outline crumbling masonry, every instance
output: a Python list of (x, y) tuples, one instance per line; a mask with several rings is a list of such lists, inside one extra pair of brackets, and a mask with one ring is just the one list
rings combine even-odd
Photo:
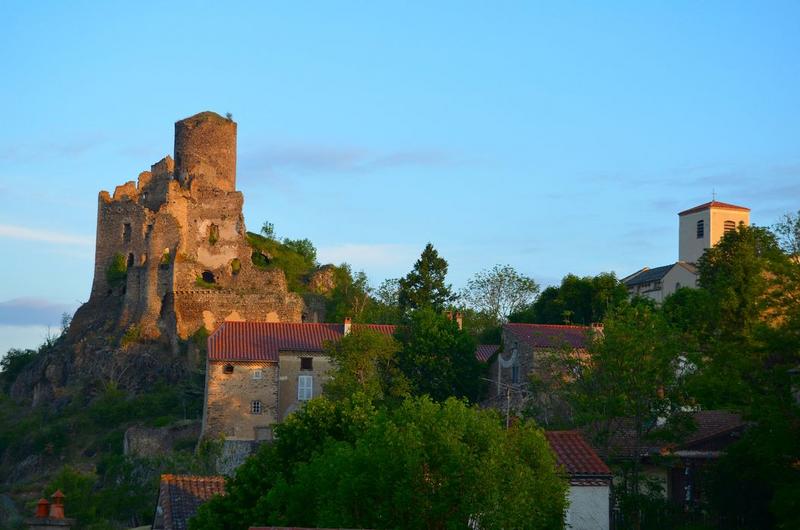
[[(253, 250), (247, 243), (242, 211), (243, 195), (236, 188), (236, 123), (211, 112), (204, 112), (175, 123), (174, 161), (169, 155), (138, 176), (138, 183), (130, 182), (117, 187), (112, 195), (105, 191), (99, 193), (94, 279), (90, 299), (76, 314), (74, 323), (94, 320), (111, 307), (118, 316), (118, 330), (135, 324), (143, 337), (168, 339), (174, 343), (179, 338), (187, 338), (203, 326), (210, 332), (225, 320), (244, 320), (300, 323), (307, 311), (301, 296), (288, 291), (283, 271), (256, 268), (251, 259)], [(127, 276), (116, 281), (107, 273), (115, 262), (127, 266)]]

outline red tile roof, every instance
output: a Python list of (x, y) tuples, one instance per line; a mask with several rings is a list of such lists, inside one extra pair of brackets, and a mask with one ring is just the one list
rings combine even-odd
[(187, 530), (189, 519), (195, 515), (200, 505), (211, 499), (214, 495), (225, 495), (225, 478), (221, 476), (198, 476), (163, 474), (161, 478), (159, 492), (158, 506), (161, 510), (161, 517), (163, 517), (163, 529), (168, 530)]
[(564, 467), (571, 478), (599, 477), (611, 477), (611, 471), (590, 445), (586, 441), (579, 431), (546, 431), (545, 435), (557, 459), (558, 464)]
[(566, 345), (575, 348), (583, 348), (587, 346), (592, 328), (588, 326), (508, 323), (503, 326), (505, 332), (509, 332), (519, 343), (535, 348), (547, 348), (558, 347)]
[(479, 344), (476, 349), (476, 358), (481, 362), (486, 362), (499, 350), (500, 346), (498, 345), (491, 345)]
[[(256, 322), (231, 322), (224, 322), (208, 339), (208, 359), (219, 361), (271, 361), (278, 362), (279, 351), (322, 352), (325, 341), (339, 341), (344, 334), (344, 325), (331, 323), (278, 323)], [(371, 329), (389, 335), (394, 334), (395, 326), (389, 325), (353, 324), (352, 329)]]
[(744, 211), (750, 211), (750, 209), (745, 207), (735, 205), (714, 200), (709, 202), (686, 210), (679, 213), (678, 215), (681, 216), (706, 210), (711, 208)]

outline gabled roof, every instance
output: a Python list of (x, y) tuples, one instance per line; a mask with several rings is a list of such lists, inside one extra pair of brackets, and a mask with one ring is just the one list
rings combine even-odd
[(681, 267), (693, 274), (697, 274), (697, 268), (693, 264), (681, 261), (671, 264), (650, 269), (646, 267), (635, 273), (621, 280), (622, 283), (627, 286), (634, 286), (662, 280), (674, 267)]
[[(722, 410), (707, 410), (690, 413), (695, 428), (682, 436), (678, 441), (670, 442), (656, 439), (643, 439), (639, 449), (639, 457), (667, 452), (671, 452), (691, 449), (698, 444), (717, 438), (723, 442), (739, 431), (744, 430), (748, 424), (742, 418), (740, 414)], [(627, 459), (636, 457), (635, 432), (632, 420), (628, 418), (619, 418), (610, 423), (608, 437), (608, 452), (606, 456)], [(651, 434), (655, 438), (659, 433), (660, 429), (654, 429)], [(591, 432), (593, 428), (586, 429)]]
[(156, 520), (163, 521), (163, 526), (157, 525), (165, 530), (187, 530), (189, 519), (195, 515), (200, 505), (211, 499), (214, 495), (225, 495), (225, 478), (221, 476), (201, 476), (165, 474), (161, 476), (157, 509)]
[(549, 444), (556, 456), (558, 464), (564, 467), (570, 478), (603, 477), (611, 477), (611, 471), (594, 450), (586, 441), (579, 431), (573, 430), (569, 431), (546, 431), (545, 435)]
[(538, 348), (557, 348), (565, 345), (575, 348), (585, 348), (589, 342), (591, 328), (589, 326), (567, 325), (533, 324), (513, 323), (508, 323), (503, 326), (504, 332), (508, 333), (518, 342), (529, 347)]
[(476, 349), (476, 357), (478, 361), (483, 362), (487, 362), (499, 349), (501, 345), (493, 345), (479, 344)]
[(745, 207), (735, 205), (714, 200), (703, 204), (686, 210), (679, 213), (678, 215), (681, 216), (702, 211), (713, 208), (718, 209), (722, 209), (744, 211), (750, 211), (750, 209)]
[[(344, 335), (344, 325), (332, 323), (288, 323), (242, 322), (229, 321), (222, 324), (208, 339), (208, 359), (218, 361), (271, 361), (278, 362), (280, 351), (315, 352), (322, 352), (325, 341), (339, 341)], [(369, 329), (389, 335), (394, 333), (395, 325), (352, 324), (352, 330)]]

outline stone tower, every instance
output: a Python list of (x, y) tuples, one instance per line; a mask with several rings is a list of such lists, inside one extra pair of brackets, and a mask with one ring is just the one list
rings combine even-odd
[(256, 268), (251, 259), (253, 249), (248, 245), (242, 212), (243, 194), (236, 190), (236, 123), (211, 112), (204, 112), (175, 123), (174, 163), (169, 155), (140, 174), (136, 183), (132, 181), (117, 187), (113, 194), (101, 190), (98, 200), (97, 234), (94, 278), (90, 300), (76, 312), (74, 322), (78, 327), (100, 320), (114, 319), (118, 329), (136, 325), (144, 337), (176, 339), (188, 337), (202, 327), (212, 332), (223, 320), (242, 320), (300, 322), (305, 308), (302, 298), (288, 290), (283, 270)]
[(726, 232), (734, 230), (741, 224), (748, 226), (750, 221), (750, 209), (745, 207), (721, 202), (714, 200), (679, 213), (679, 261), (690, 263), (696, 263), (703, 254), (705, 250), (714, 246)]

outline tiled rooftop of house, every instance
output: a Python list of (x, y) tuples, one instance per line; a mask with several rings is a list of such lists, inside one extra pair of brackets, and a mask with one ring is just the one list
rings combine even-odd
[(590, 338), (592, 328), (588, 326), (568, 325), (533, 324), (507, 323), (503, 327), (515, 340), (524, 345), (535, 348), (556, 348), (564, 346), (575, 348), (585, 348)]
[(605, 478), (611, 476), (611, 471), (590, 445), (586, 441), (579, 431), (573, 430), (569, 431), (546, 431), (545, 435), (557, 459), (558, 464), (564, 467), (571, 479), (590, 478)]
[[(208, 338), (208, 359), (216, 361), (236, 361), (257, 360), (278, 362), (279, 351), (322, 352), (325, 341), (339, 341), (344, 335), (345, 324), (327, 323), (278, 323), (256, 322), (225, 322)], [(353, 324), (351, 330), (370, 329), (389, 335), (394, 333), (395, 325)]]
[(165, 474), (161, 476), (158, 507), (161, 511), (160, 517), (163, 521), (163, 530), (187, 530), (189, 519), (195, 515), (200, 505), (209, 500), (214, 496), (225, 494), (225, 478), (221, 476), (201, 476)]
[(476, 357), (478, 361), (482, 362), (486, 362), (499, 350), (500, 346), (498, 345), (493, 345), (479, 344), (476, 349)]

